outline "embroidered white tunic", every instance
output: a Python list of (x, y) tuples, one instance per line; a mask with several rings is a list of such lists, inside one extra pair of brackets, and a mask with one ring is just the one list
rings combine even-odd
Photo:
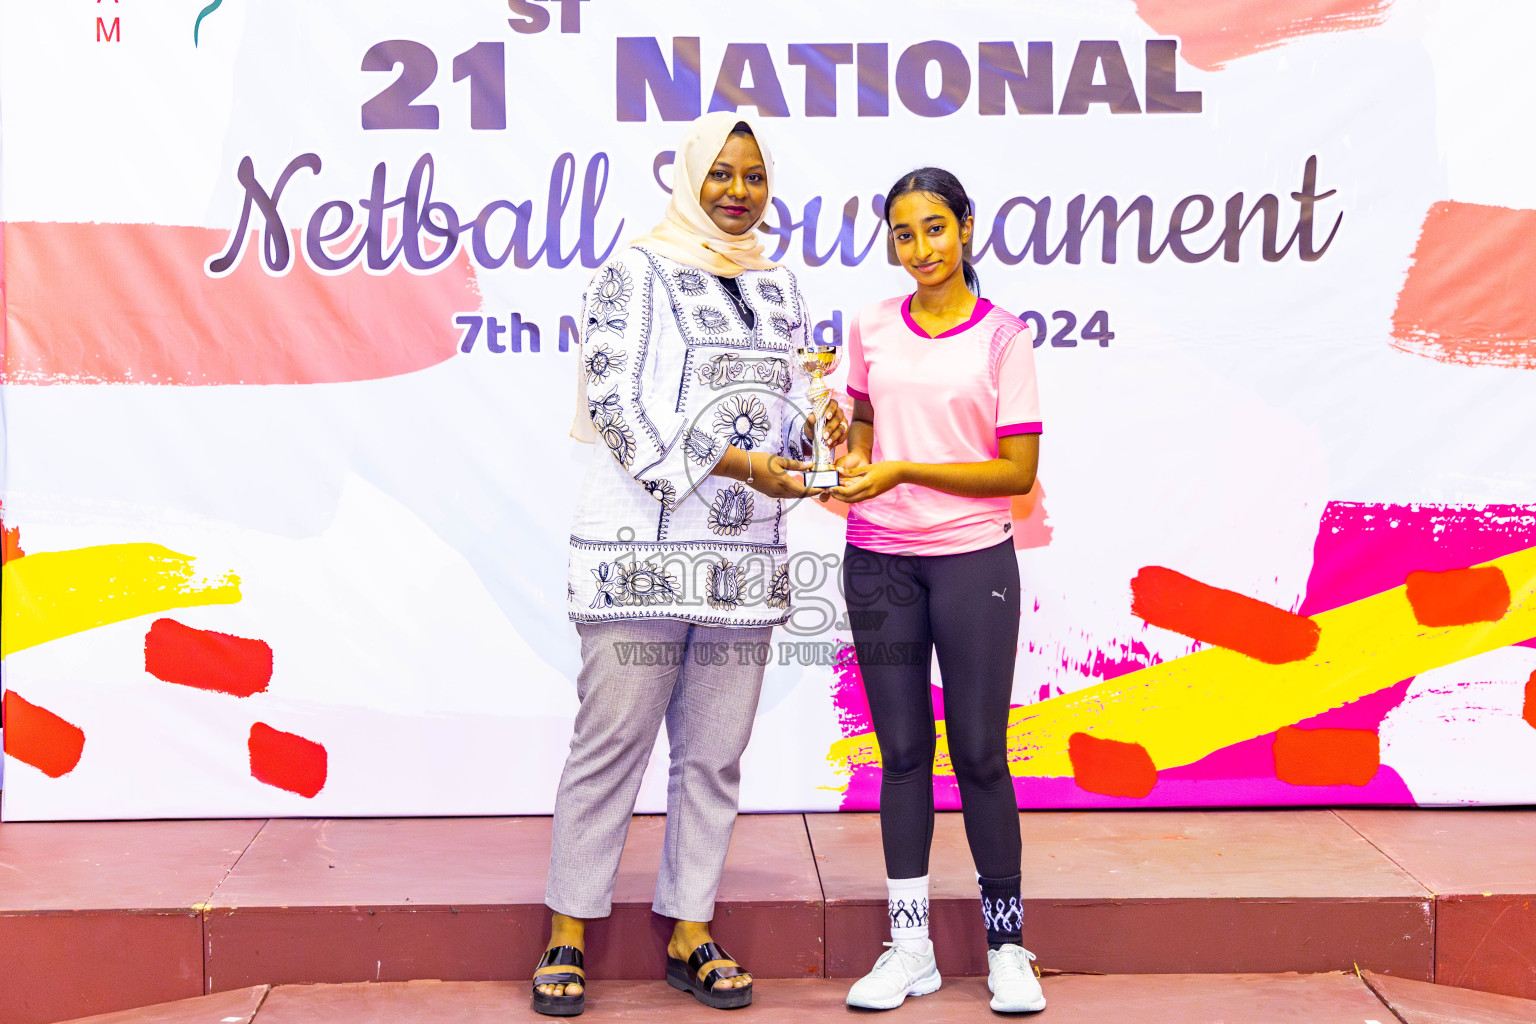
[(805, 453), (805, 380), (791, 371), (789, 352), (809, 328), (794, 276), (787, 268), (743, 272), (736, 280), (756, 322), (751, 328), (718, 277), (633, 246), (617, 254), (595, 274), (583, 298), (581, 356), (589, 410), (598, 439), (576, 508), (570, 541), (568, 609), (573, 622), (631, 618), (674, 618), (705, 625), (758, 626), (782, 623), (790, 616), (790, 594), (784, 521), (786, 503), (759, 493), (744, 483), (709, 475), (729, 446), (801, 458)]

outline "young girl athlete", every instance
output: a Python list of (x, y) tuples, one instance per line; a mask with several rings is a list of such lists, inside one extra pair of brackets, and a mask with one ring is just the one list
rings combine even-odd
[(849, 1006), (886, 1010), (941, 986), (928, 929), (928, 863), (934, 820), (932, 773), (936, 739), (930, 692), (930, 661), (936, 649), (942, 679), (949, 750), (960, 792), (967, 838), (979, 877), (994, 1011), (1014, 1012), (1042, 1010), (1046, 1004), (1022, 938), (1020, 823), (1006, 756), (1006, 735), (1021, 605), (1009, 497), (1030, 491), (1035, 479), (1041, 429), (1030, 330), (1021, 321), (979, 296), (979, 282), (963, 251), (973, 229), (968, 197), (954, 174), (925, 167), (902, 177), (887, 194), (886, 217), (899, 260), (916, 282), (916, 292), (867, 306), (854, 319), (848, 343), (848, 390), (855, 403), (840, 485), (830, 493), (849, 503), (844, 585), (855, 644), (883, 764), (880, 811), (893, 942), (847, 996)]

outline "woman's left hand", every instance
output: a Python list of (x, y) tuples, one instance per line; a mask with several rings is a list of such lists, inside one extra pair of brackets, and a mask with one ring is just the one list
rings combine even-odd
[[(823, 427), (823, 435), (829, 448), (834, 448), (846, 438), (848, 431), (848, 425), (842, 409), (839, 403), (834, 400), (828, 403), (827, 412), (827, 419)], [(809, 439), (815, 426), (814, 414), (808, 416), (805, 425), (804, 432)]]
[(829, 491), (831, 496), (850, 504), (873, 498), (904, 482), (905, 463), (892, 460), (841, 469), (843, 483)]

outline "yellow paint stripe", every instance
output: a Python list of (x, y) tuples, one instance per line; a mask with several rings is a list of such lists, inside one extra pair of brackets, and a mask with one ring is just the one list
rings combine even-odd
[(215, 578), (197, 576), (193, 558), (156, 544), (133, 543), (98, 546), (64, 551), (33, 553), (6, 563), (0, 576), (0, 657), (82, 631), (147, 614), (185, 607), (240, 602), (239, 577), (231, 572)]
[[(1482, 564), (1500, 567), (1510, 585), (1512, 607), (1500, 621), (1430, 629), (1417, 623), (1403, 586), (1312, 616), (1322, 627), (1319, 648), (1308, 660), (1272, 666), (1227, 649), (1211, 648), (1010, 712), (1009, 733), (1010, 770), (1014, 776), (1065, 777), (1073, 774), (1067, 750), (1069, 736), (1077, 732), (1143, 745), (1159, 770), (1190, 764), (1220, 749), (1297, 722), (1375, 692), (1410, 676), (1536, 637), (1536, 547)], [(829, 756), (833, 763), (853, 767), (878, 763), (878, 746), (869, 732), (834, 743)], [(936, 772), (953, 774), (942, 731)]]

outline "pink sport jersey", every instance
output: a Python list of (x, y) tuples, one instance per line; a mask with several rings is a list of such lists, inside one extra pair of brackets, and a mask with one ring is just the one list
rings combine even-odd
[[(981, 462), (997, 458), (999, 437), (1042, 432), (1033, 355), (1033, 330), (1015, 317), (980, 298), (970, 319), (936, 337), (929, 337), (910, 317), (911, 296), (892, 298), (863, 308), (854, 320), (849, 335), (847, 389), (852, 397), (872, 403), (875, 419), (872, 459), (931, 463)], [(942, 555), (980, 550), (1011, 539), (1011, 499), (965, 497), (904, 483), (871, 500), (850, 506), (846, 540), (857, 547), (889, 554)]]

